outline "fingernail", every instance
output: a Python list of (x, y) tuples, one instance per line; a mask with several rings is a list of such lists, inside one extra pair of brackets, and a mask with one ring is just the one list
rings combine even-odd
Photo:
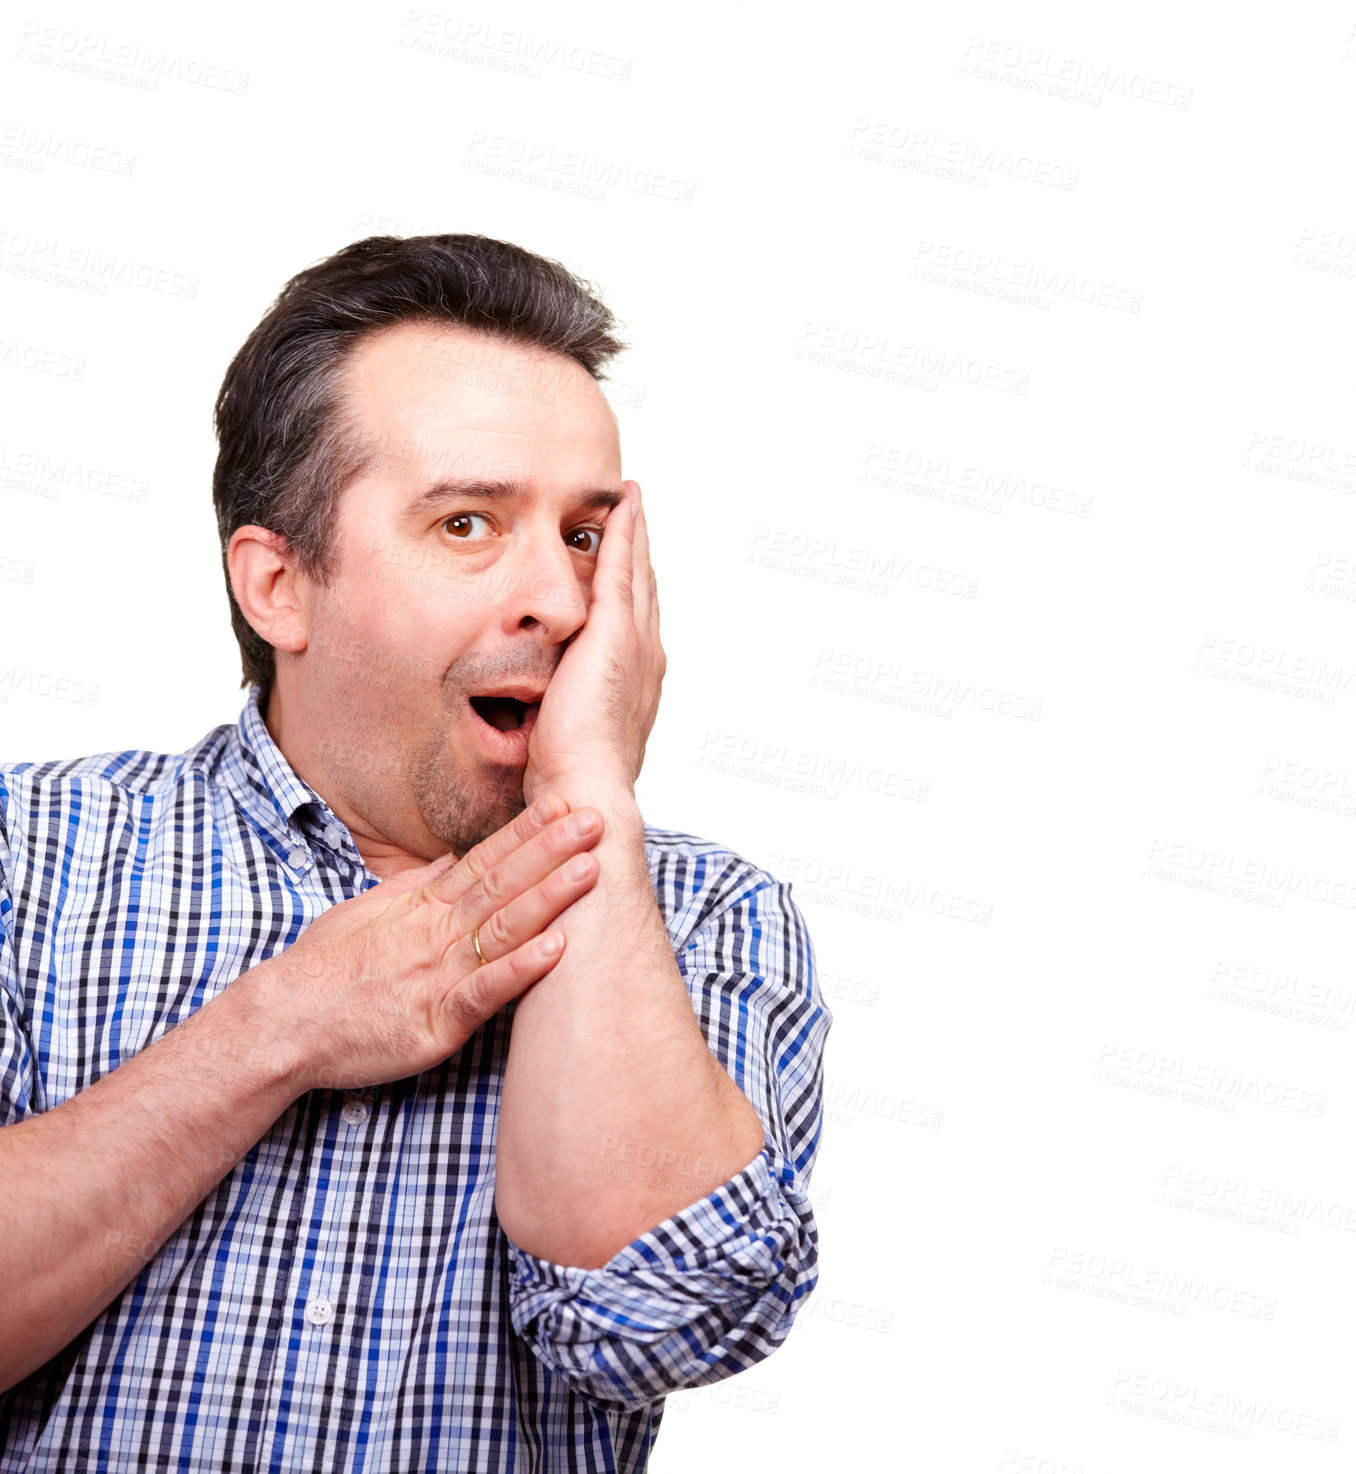
[(535, 802), (531, 808), (530, 815), (535, 824), (540, 827), (550, 822), (554, 814), (554, 801), (546, 797)]
[(570, 820), (569, 827), (570, 833), (577, 837), (584, 837), (595, 829), (597, 822), (596, 815), (586, 811), (575, 814)]
[(639, 488), (632, 494), (631, 503), (631, 514), (634, 522), (638, 517), (640, 507)]
[(576, 857), (566, 868), (566, 877), (572, 881), (579, 881), (587, 877), (591, 869), (591, 862), (589, 856), (581, 855)]
[(551, 932), (542, 937), (540, 944), (541, 951), (547, 955), (555, 955), (562, 950), (564, 942), (563, 934), (556, 932)]

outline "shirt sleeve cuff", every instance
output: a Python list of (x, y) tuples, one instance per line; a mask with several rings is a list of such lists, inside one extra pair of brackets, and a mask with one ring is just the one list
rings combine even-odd
[(628, 1244), (599, 1269), (561, 1266), (527, 1253), (509, 1241), (511, 1319), (516, 1331), (527, 1339), (540, 1359), (579, 1391), (602, 1403), (635, 1408), (681, 1388), (703, 1385), (753, 1366), (786, 1338), (796, 1309), (817, 1281), (817, 1233), (807, 1195), (765, 1131), (764, 1149), (747, 1167), (703, 1199), (688, 1206)]

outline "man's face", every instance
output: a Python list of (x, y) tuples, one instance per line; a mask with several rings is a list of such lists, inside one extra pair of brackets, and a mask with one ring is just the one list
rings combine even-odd
[[(546, 688), (569, 640), (585, 621), (606, 509), (623, 496), (616, 419), (592, 377), (572, 359), (422, 322), (382, 331), (359, 346), (345, 370), (352, 426), (372, 455), (371, 465), (342, 493), (336, 525), (334, 577), (327, 587), (305, 583), (307, 647), (297, 656), (279, 658), (285, 736), (301, 772), (350, 827), (366, 859), (405, 854), (430, 859), (454, 849), (461, 853), (521, 812), (528, 734), (536, 713), (528, 699)], [(512, 690), (518, 701), (486, 698)], [(498, 484), (498, 496), (474, 483)]]

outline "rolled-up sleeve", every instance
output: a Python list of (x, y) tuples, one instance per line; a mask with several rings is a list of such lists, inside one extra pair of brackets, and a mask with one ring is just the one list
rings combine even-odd
[(701, 1201), (690, 1204), (625, 1247), (600, 1268), (589, 1270), (550, 1263), (509, 1244), (511, 1321), (546, 1366), (594, 1401), (633, 1409), (673, 1392), (714, 1382), (755, 1365), (785, 1340), (798, 1310), (818, 1281), (818, 1234), (807, 1190), (823, 1124), (822, 1051), (831, 1020), (817, 983), (812, 945), (789, 886), (743, 862), (733, 865), (688, 934), (669, 934), (707, 1043), (763, 1120), (765, 1145), (757, 1158)]

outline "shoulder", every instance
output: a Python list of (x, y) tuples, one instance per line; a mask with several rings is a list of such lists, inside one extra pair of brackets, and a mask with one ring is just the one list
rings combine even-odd
[(680, 943), (719, 916), (737, 913), (751, 917), (776, 915), (800, 927), (803, 922), (790, 894), (791, 887), (772, 873), (726, 845), (683, 832), (645, 824), (645, 849), (651, 883), (675, 944)]
[(0, 825), (12, 834), (36, 818), (54, 818), (63, 812), (86, 819), (95, 813), (107, 816), (148, 800), (172, 796), (181, 786), (211, 771), (232, 728), (220, 725), (183, 753), (164, 753), (135, 748), (53, 760), (0, 762)]
[(656, 827), (647, 823), (644, 832), (646, 856), (653, 879), (656, 873), (689, 890), (711, 891), (726, 895), (778, 883), (771, 874), (728, 846), (684, 832)]

